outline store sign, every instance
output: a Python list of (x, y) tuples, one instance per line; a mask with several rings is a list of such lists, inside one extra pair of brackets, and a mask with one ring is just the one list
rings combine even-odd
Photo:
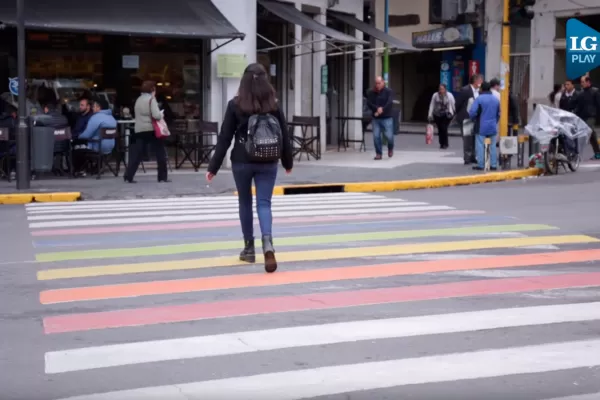
[(247, 65), (246, 54), (219, 54), (217, 58), (217, 78), (241, 78)]
[(14, 78), (8, 78), (9, 82), (9, 85), (8, 85), (10, 93), (14, 96), (18, 96), (19, 87), (18, 78), (16, 77)]
[(326, 64), (321, 66), (321, 93), (322, 95), (326, 95), (328, 91), (328, 67)]
[(583, 75), (600, 66), (600, 56), (598, 48), (600, 40), (600, 33), (589, 26), (574, 18), (572, 18), (567, 21), (566, 30), (567, 42), (567, 50), (566, 71), (568, 79), (575, 79)]
[(412, 35), (412, 45), (416, 48), (438, 48), (462, 46), (470, 45), (474, 44), (474, 32), (472, 24), (464, 24), (453, 27), (448, 27), (422, 32), (414, 32)]
[(125, 69), (139, 69), (139, 56), (137, 55), (123, 55), (122, 58), (122, 68)]
[(452, 76), (451, 75), (450, 66), (448, 62), (446, 61), (442, 61), (440, 69), (440, 83), (445, 85), (448, 90), (452, 90), (451, 85)]
[(472, 76), (480, 74), (480, 66), (479, 61), (475, 60), (470, 60), (469, 63), (469, 78), (473, 77)]

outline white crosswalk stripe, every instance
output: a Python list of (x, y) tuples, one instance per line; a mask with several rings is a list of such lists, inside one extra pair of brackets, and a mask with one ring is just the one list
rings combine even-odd
[(72, 397), (68, 400), (139, 400), (146, 399), (183, 400), (193, 398), (221, 398), (231, 400), (298, 400), (321, 396), (400, 386), (497, 377), (520, 374), (547, 372), (573, 368), (594, 367), (600, 365), (600, 340), (583, 341), (482, 351), (436, 356), (319, 368), (192, 383), (152, 387), (87, 396)]
[[(55, 203), (31, 203), (37, 205), (27, 208), (30, 228), (48, 228), (157, 223), (204, 221), (235, 220), (239, 218), (237, 198), (230, 196), (208, 198), (190, 198), (163, 201), (151, 200), (137, 200), (130, 203), (113, 202), (90, 204), (86, 202), (65, 204)], [(368, 194), (343, 193), (332, 195), (308, 195), (278, 196), (274, 197), (272, 210), (274, 218), (306, 217), (315, 216), (332, 216), (381, 214), (383, 210), (388, 213), (408, 213), (455, 210), (453, 207), (442, 205), (431, 205), (425, 202), (410, 202), (400, 199)]]

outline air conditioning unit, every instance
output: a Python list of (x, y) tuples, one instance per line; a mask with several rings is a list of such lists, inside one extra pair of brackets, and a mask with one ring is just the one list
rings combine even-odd
[(459, 0), (458, 11), (459, 14), (471, 14), (476, 13), (477, 9), (476, 11), (478, 1), (476, 0)]
[(515, 136), (506, 136), (500, 138), (500, 146), (499, 144), (500, 153), (504, 155), (518, 155), (518, 138)]

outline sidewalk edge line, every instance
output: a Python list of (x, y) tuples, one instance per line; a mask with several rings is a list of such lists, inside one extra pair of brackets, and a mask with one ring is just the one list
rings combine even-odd
[[(392, 181), (368, 182), (333, 183), (313, 184), (285, 185), (275, 186), (272, 194), (276, 196), (290, 194), (285, 192), (290, 189), (305, 189), (307, 194), (313, 188), (316, 193), (339, 192), (341, 186), (343, 192), (353, 193), (366, 192), (387, 192), (407, 190), (413, 190), (470, 185), (477, 184), (499, 182), (520, 179), (543, 175), (543, 170), (535, 168), (529, 168), (521, 170), (494, 172), (476, 175), (459, 176), (432, 178), (414, 180)], [(255, 187), (252, 187), (252, 193), (255, 194)], [(233, 195), (239, 195), (236, 190)]]

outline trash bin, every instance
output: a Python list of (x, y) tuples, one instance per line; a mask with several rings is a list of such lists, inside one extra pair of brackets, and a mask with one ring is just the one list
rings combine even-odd
[(50, 172), (53, 166), (54, 152), (55, 132), (56, 128), (48, 127), (32, 126), (30, 139), (31, 147), (31, 170), (38, 172)]

